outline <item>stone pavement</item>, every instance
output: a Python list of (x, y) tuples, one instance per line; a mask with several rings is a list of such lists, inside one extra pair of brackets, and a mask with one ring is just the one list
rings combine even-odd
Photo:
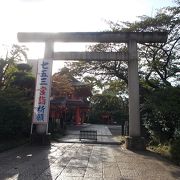
[(72, 143), (57, 143), (53, 142), (50, 147), (41, 147), (25, 145), (6, 152), (0, 153), (0, 180), (4, 180), (8, 179), (15, 180), (86, 180), (155, 180), (180, 180), (180, 167), (177, 167), (171, 164), (150, 152), (134, 152), (127, 150), (122, 146), (118, 145), (96, 144)]
[[(97, 144), (120, 144), (112, 134), (109, 129), (108, 126), (104, 125), (85, 124), (84, 124), (83, 125), (75, 126), (68, 127), (66, 134), (66, 136), (59, 141), (62, 142), (80, 142), (79, 140), (79, 136), (80, 130), (96, 130), (97, 132)], [(117, 128), (114, 127), (113, 129), (119, 131), (119, 136), (121, 133), (121, 128), (120, 126), (116, 126)], [(83, 141), (86, 142), (86, 143), (91, 141)], [(110, 126), (112, 127), (114, 126)]]

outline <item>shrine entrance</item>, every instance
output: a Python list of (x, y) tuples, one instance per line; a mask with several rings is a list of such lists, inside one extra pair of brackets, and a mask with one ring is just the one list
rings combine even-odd
[[(141, 137), (140, 126), (139, 99), (139, 83), (138, 66), (137, 43), (165, 43), (167, 39), (167, 32), (76, 32), (54, 33), (29, 33), (21, 32), (17, 34), (19, 42), (44, 42), (45, 46), (44, 59), (40, 60), (38, 64), (38, 69), (36, 83), (36, 90), (34, 104), (34, 113), (32, 123), (36, 125), (38, 134), (48, 134), (49, 107), (50, 105), (49, 101), (51, 84), (52, 64), (53, 60), (74, 60), (97, 61), (128, 61), (128, 82), (129, 104), (129, 135), (126, 139), (126, 147), (129, 149), (145, 149), (144, 139)], [(128, 47), (128, 53), (122, 52), (54, 52), (54, 42), (86, 42), (109, 43), (127, 43)]]

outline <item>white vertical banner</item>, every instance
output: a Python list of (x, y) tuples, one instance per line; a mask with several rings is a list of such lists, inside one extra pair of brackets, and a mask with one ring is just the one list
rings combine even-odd
[(38, 61), (38, 65), (36, 81), (35, 96), (34, 102), (33, 119), (33, 123), (35, 124), (39, 124), (48, 123), (49, 115), (49, 111), (51, 87), (52, 66), (53, 61), (43, 59)]

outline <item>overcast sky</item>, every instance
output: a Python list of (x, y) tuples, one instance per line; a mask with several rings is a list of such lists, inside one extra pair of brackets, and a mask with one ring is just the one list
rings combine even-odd
[[(101, 31), (109, 29), (106, 21), (110, 20), (115, 22), (120, 21), (132, 21), (137, 20), (137, 16), (146, 15), (150, 16), (154, 16), (156, 9), (167, 6), (173, 6), (173, 0), (0, 0), (0, 20), (1, 26), (0, 41), (0, 45), (9, 45), (17, 42), (17, 32), (70, 32), (97, 31)], [(42, 58), (43, 54), (43, 47), (36, 44), (26, 44), (30, 49), (28, 54), (30, 58)], [(84, 45), (72, 46), (74, 45), (60, 45), (58, 50), (80, 50), (84, 48)]]

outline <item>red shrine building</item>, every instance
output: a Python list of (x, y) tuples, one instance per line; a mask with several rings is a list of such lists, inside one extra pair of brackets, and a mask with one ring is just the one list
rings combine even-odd
[[(60, 127), (63, 128), (64, 124), (75, 125), (79, 125), (85, 122), (88, 118), (88, 113), (90, 109), (90, 105), (88, 99), (91, 95), (92, 95), (90, 86), (87, 84), (83, 83), (79, 81), (69, 74), (64, 76), (64, 74), (62, 75), (57, 73), (58, 78), (54, 78), (55, 80), (56, 81), (52, 81), (58, 85), (59, 82), (59, 86), (60, 88), (59, 90), (57, 86), (55, 91), (59, 91), (59, 94), (52, 90), (52, 95), (50, 103), (50, 114), (49, 112), (50, 121), (53, 124), (60, 124)], [(58, 77), (63, 77), (62, 76), (66, 78), (64, 79)], [(71, 87), (64, 87), (62, 86), (67, 86), (68, 85)], [(68, 89), (72, 89), (71, 91)]]
[[(60, 78), (54, 79), (57, 81), (56, 84), (60, 84), (60, 86), (62, 86), (59, 90), (61, 93), (58, 94), (53, 91), (53, 77), (52, 80), (52, 85), (49, 115), (49, 126), (57, 126), (52, 128), (56, 129), (60, 125), (61, 128), (65, 127), (64, 126), (64, 124), (74, 124), (76, 125), (81, 124), (87, 120), (90, 108), (90, 104), (88, 100), (88, 97), (92, 96), (91, 89), (89, 85), (85, 83), (83, 83), (79, 81), (71, 75), (70, 74), (68, 69), (64, 68), (61, 72), (55, 73), (60, 77), (65, 75), (66, 78)], [(32, 66), (32, 72), (36, 77), (37, 69), (37, 60), (28, 60), (28, 64)], [(66, 85), (69, 84), (69, 87), (65, 87), (68, 89), (63, 89), (62, 87)], [(64, 83), (60, 82), (65, 79)], [(73, 90), (69, 91), (67, 91), (71, 88)]]

